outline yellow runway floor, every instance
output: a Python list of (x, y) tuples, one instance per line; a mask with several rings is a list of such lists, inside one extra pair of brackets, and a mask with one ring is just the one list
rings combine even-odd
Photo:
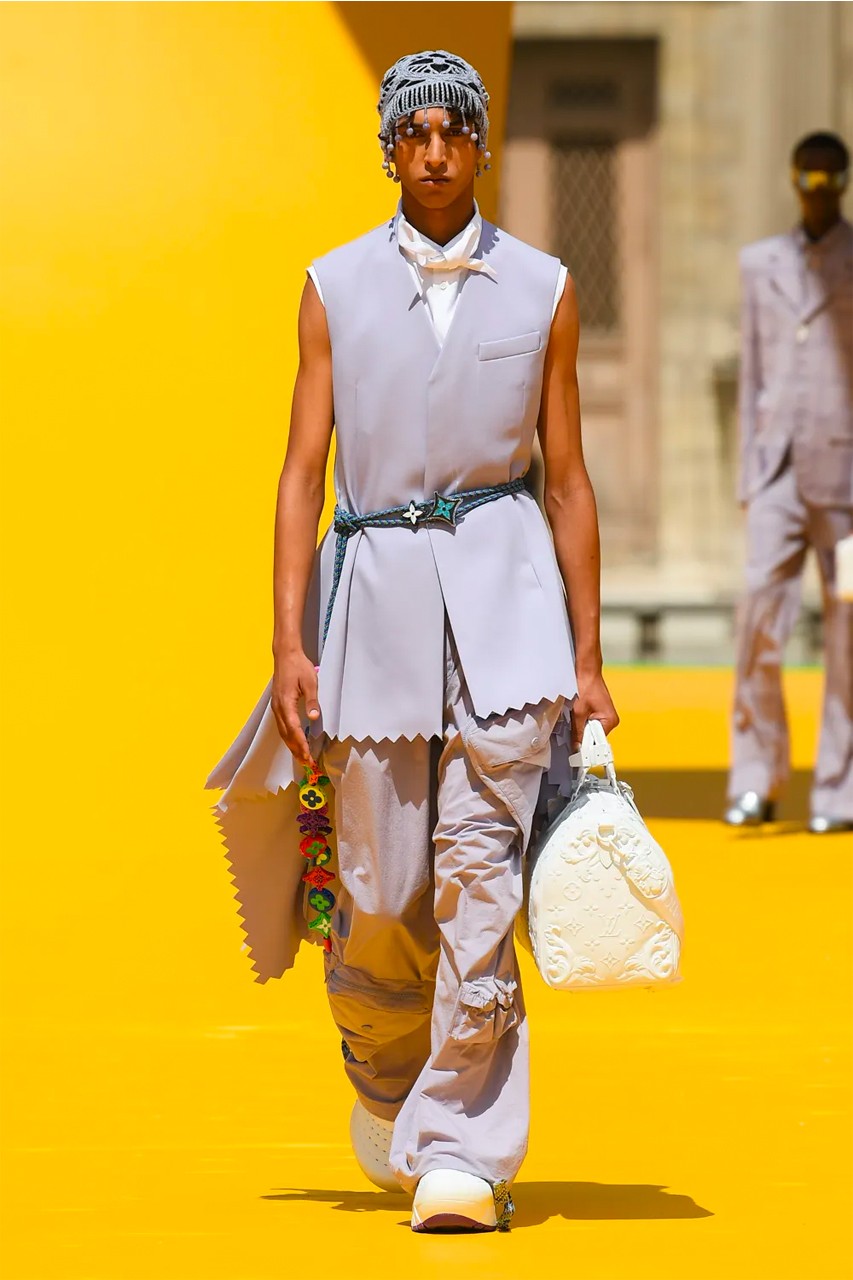
[(524, 973), (533, 1040), (534, 1096), (530, 1153), (514, 1189), (517, 1215), (510, 1235), (422, 1237), (409, 1231), (407, 1198), (373, 1190), (356, 1167), (346, 1136), (351, 1099), (322, 989), (320, 953), (312, 949), (280, 984), (251, 982), (221, 851), (200, 783), (233, 726), (223, 726), (209, 759), (187, 763), (185, 821), (164, 832), (153, 823), (148, 778), (136, 804), (107, 795), (97, 822), (106, 848), (83, 864), (37, 848), (24, 850), (6, 888), (14, 908), (14, 961), (21, 969), (4, 996), (4, 1280), (272, 1280), (307, 1277), (497, 1280), (525, 1277), (589, 1280), (753, 1280), (845, 1280), (853, 1275), (851, 1079), (853, 839), (807, 835), (807, 775), (814, 749), (821, 676), (812, 670), (788, 674), (795, 770), (789, 802), (778, 823), (757, 833), (729, 831), (716, 820), (723, 797), (730, 677), (724, 670), (613, 670), (608, 678), (624, 723), (612, 737), (620, 773), (635, 784), (638, 802), (673, 863), (687, 926), (682, 985), (670, 991), (567, 995), (548, 991), (525, 957)]

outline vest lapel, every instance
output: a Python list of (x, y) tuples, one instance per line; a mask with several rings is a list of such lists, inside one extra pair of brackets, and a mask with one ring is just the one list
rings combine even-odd
[(799, 255), (794, 235), (790, 234), (785, 240), (782, 246), (774, 250), (771, 268), (771, 282), (776, 291), (782, 296), (798, 316), (803, 308), (802, 285), (799, 272)]
[(389, 224), (388, 249), (388, 279), (393, 288), (392, 303), (395, 315), (391, 325), (399, 323), (399, 315), (400, 309), (407, 317), (420, 312), (420, 319), (416, 322), (421, 329), (425, 331), (425, 338), (431, 340), (437, 353), (438, 342), (427, 311), (426, 304), (414, 280), (409, 266), (397, 242), (393, 221)]
[[(487, 291), (496, 288), (497, 281), (481, 272), (465, 270), (462, 275), (455, 306), (448, 330), (433, 367), (431, 378), (436, 376), (443, 366), (445, 353), (458, 333), (464, 329), (469, 313), (473, 313), (477, 305), (486, 305), (490, 295)], [(493, 253), (497, 239), (495, 225), (483, 219), (480, 240), (471, 258), (482, 260)], [(426, 317), (432, 329), (430, 317)], [(438, 346), (438, 339), (432, 331)]]
[[(389, 249), (396, 261), (394, 265), (395, 288), (399, 288), (399, 299), (403, 301), (407, 312), (418, 312), (420, 316), (420, 326), (424, 331), (424, 340), (431, 342), (435, 352), (435, 359), (430, 377), (435, 376), (442, 364), (442, 355), (452, 340), (456, 331), (461, 328), (468, 311), (476, 305), (475, 293), (483, 300), (487, 299), (486, 288), (493, 288), (496, 282), (481, 272), (463, 271), (452, 317), (444, 343), (440, 343), (434, 327), (426, 300), (413, 280), (410, 267), (396, 240), (391, 223), (392, 231), (389, 237)], [(484, 219), (479, 242), (471, 258), (480, 259), (493, 251), (496, 241), (495, 226)]]

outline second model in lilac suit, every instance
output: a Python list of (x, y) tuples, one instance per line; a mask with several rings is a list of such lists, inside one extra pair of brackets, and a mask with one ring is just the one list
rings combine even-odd
[(823, 592), (825, 645), (825, 688), (821, 730), (811, 796), (812, 814), (853, 820), (853, 605), (835, 598), (835, 544), (853, 530), (853, 227), (843, 218), (817, 242), (810, 241), (802, 228), (746, 246), (741, 253), (742, 349), (739, 399), (740, 445), (739, 499), (746, 505), (747, 549), (746, 590), (738, 614), (737, 673), (732, 735), (733, 755), (728, 787), (730, 799), (752, 790), (765, 797), (779, 796), (789, 776), (789, 741), (781, 678), (782, 655), (798, 613), (803, 565), (810, 546), (817, 556)]

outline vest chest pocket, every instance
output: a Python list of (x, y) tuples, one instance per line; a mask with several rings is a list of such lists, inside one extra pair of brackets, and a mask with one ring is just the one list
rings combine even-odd
[(541, 377), (541, 363), (543, 359), (541, 332), (537, 330), (515, 336), (479, 343), (477, 350), (477, 387), (479, 402), (488, 426), (490, 440), (496, 442), (502, 435), (514, 450), (518, 445), (517, 435), (525, 420), (532, 389)]
[(482, 342), (478, 344), (478, 360), (483, 361), (500, 359), (537, 352), (541, 349), (542, 340), (540, 331), (536, 330), (519, 335), (491, 341)]

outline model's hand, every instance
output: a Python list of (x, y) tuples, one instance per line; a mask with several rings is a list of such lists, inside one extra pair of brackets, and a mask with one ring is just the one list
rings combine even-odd
[(600, 721), (607, 735), (621, 722), (600, 670), (586, 675), (581, 669), (577, 673), (578, 692), (572, 704), (572, 753), (579, 751), (587, 721), (593, 719)]
[(303, 698), (308, 718), (313, 721), (319, 717), (320, 710), (317, 698), (317, 675), (314, 665), (303, 652), (295, 652), (286, 656), (276, 657), (271, 696), (271, 704), (280, 735), (297, 761), (305, 767), (311, 763), (309, 747), (299, 716), (299, 700)]

